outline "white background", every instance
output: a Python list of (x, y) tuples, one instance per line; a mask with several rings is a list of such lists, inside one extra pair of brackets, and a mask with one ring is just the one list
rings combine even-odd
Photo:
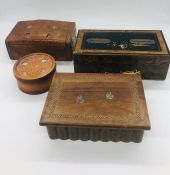
[[(46, 129), (39, 126), (39, 121), (47, 94), (37, 95), (33, 96), (22, 93), (17, 87), (16, 81), (13, 75), (12, 69), (14, 62), (9, 59), (4, 42), (7, 35), (18, 20), (43, 19), (53, 19), (73, 21), (77, 22), (77, 28), (118, 29), (162, 29), (168, 44), (170, 46), (170, 0), (82, 0), (28, 0), (0, 0), (0, 175), (11, 175), (50, 174), (75, 174), (73, 175), (96, 174), (100, 175), (107, 174), (127, 174), (170, 175), (170, 72), (165, 81), (143, 81), (148, 108), (152, 127), (151, 131), (145, 133), (143, 142), (139, 144), (132, 143), (94, 142), (88, 141), (84, 142), (80, 141), (72, 141), (50, 140), (47, 135)], [(57, 69), (60, 72), (73, 72), (73, 63), (59, 62)]]

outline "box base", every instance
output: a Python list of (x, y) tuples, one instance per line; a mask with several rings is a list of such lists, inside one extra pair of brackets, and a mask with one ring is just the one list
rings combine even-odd
[(106, 142), (110, 141), (117, 142), (123, 141), (121, 142), (133, 142), (138, 143), (142, 141), (144, 130), (130, 129), (115, 128), (111, 128), (91, 127), (86, 127), (66, 126), (47, 126), (47, 128), (48, 134), (51, 139), (60, 139), (64, 140), (68, 139), (73, 140), (80, 140), (85, 141), (89, 140), (94, 141), (101, 141)]

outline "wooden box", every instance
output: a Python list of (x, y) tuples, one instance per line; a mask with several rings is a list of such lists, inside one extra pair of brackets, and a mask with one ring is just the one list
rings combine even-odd
[(76, 44), (74, 52), (74, 66), (75, 72), (80, 73), (103, 73), (107, 72), (112, 73), (117, 73), (137, 70), (141, 72), (142, 79), (165, 80), (169, 66), (170, 54), (162, 32), (158, 30), (110, 30), (79, 30)]
[(16, 60), (28, 54), (36, 52), (40, 52), (47, 53), (53, 56), (56, 60), (61, 61), (67, 61), (72, 60), (72, 52), (74, 45), (75, 41), (76, 33), (75, 23), (73, 22), (58, 21), (50, 20), (35, 20), (31, 21), (21, 21), (16, 24), (16, 25), (5, 40), (7, 49), (9, 54), (10, 58)]
[(13, 69), (13, 71), (15, 78), (16, 78), (19, 89), (26, 93), (31, 94), (39, 94), (45, 92), (49, 90), (50, 86), (53, 76), (56, 71), (56, 62), (54, 58), (50, 55), (42, 53), (32, 53), (34, 54), (30, 54), (26, 55), (15, 62)]
[(140, 74), (85, 74), (78, 73), (76, 74), (69, 73), (58, 73), (54, 75), (52, 82), (44, 108), (40, 121), (40, 125), (46, 126), (48, 131), (49, 136), (52, 140), (57, 138), (64, 139), (79, 140), (106, 141), (140, 142), (142, 139), (144, 131), (150, 129), (150, 125), (144, 93), (143, 87)]

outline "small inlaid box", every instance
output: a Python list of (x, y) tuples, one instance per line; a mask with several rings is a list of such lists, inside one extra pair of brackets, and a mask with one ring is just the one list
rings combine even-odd
[(25, 55), (25, 56), (16, 61), (16, 62), (14, 65), (13, 70), (15, 77), (17, 80), (17, 82), (19, 89), (26, 93), (31, 94), (39, 94), (45, 92), (49, 90), (50, 86), (53, 76), (56, 71), (56, 63), (54, 58), (50, 55), (42, 53), (33, 53), (31, 54)]

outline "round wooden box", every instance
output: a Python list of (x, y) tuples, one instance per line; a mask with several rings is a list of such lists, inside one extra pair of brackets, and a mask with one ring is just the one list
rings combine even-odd
[(23, 92), (30, 94), (39, 94), (45, 92), (49, 90), (52, 78), (56, 70), (56, 63), (53, 57), (47, 54), (43, 53), (32, 53), (21, 58), (14, 64), (13, 71), (15, 76), (17, 80), (18, 86)]

